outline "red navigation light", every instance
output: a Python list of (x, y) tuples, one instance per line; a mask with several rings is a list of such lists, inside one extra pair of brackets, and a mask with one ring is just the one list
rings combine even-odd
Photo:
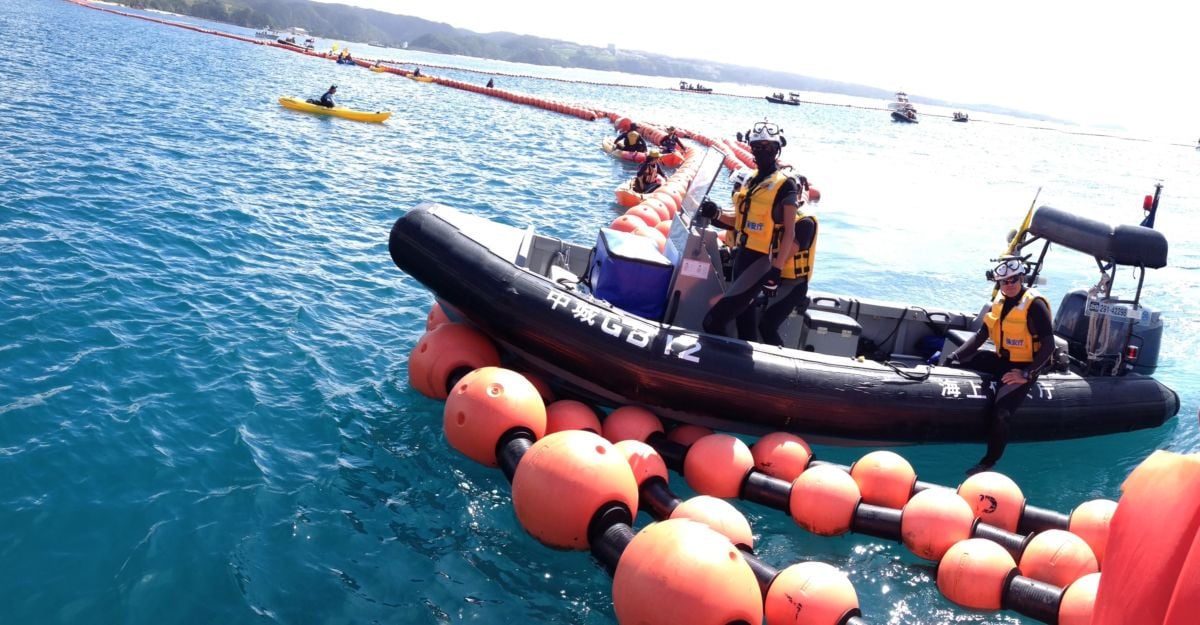
[(1153, 197), (1150, 195), (1145, 195), (1143, 203), (1143, 211), (1150, 211), (1152, 207), (1153, 203)]
[(1140, 349), (1139, 346), (1133, 345), (1128, 345), (1126, 351), (1126, 360), (1133, 361), (1137, 359), (1139, 354)]

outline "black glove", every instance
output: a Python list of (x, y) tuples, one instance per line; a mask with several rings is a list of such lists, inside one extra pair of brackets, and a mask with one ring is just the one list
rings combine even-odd
[(719, 216), (721, 211), (719, 206), (714, 202), (706, 197), (700, 202), (698, 216), (711, 220), (715, 219)]
[(761, 286), (763, 293), (769, 298), (775, 296), (779, 286), (781, 273), (780, 269), (772, 266), (763, 279)]

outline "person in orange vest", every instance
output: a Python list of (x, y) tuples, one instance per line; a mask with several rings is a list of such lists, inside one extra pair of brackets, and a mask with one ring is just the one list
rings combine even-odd
[[(999, 264), (988, 273), (988, 277), (996, 282), (999, 290), (977, 333), (949, 356), (947, 364), (977, 371), (992, 377), (997, 389), (987, 411), (988, 440), (986, 453), (978, 463), (965, 472), (969, 475), (990, 469), (1001, 458), (1007, 443), (1010, 419), (1023, 402), (1039, 375), (1051, 362), (1055, 346), (1050, 306), (1044, 297), (1025, 284), (1028, 268), (1022, 258), (1011, 256), (1001, 259)], [(980, 349), (989, 338), (995, 346), (995, 351)]]

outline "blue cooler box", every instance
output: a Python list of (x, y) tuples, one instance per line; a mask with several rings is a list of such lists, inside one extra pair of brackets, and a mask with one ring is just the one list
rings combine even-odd
[(602, 227), (598, 237), (595, 254), (590, 268), (591, 284), (594, 296), (607, 301), (619, 308), (648, 319), (660, 320), (664, 311), (667, 294), (674, 268), (671, 262), (660, 252), (652, 240), (643, 237)]

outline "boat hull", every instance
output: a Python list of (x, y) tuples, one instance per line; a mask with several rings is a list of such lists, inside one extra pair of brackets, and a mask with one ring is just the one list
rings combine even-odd
[[(424, 204), (397, 220), (388, 245), (395, 265), (425, 285), (461, 320), (474, 325), (527, 366), (558, 381), (567, 391), (609, 405), (638, 404), (666, 417), (724, 430), (760, 434), (772, 431), (790, 431), (817, 441), (845, 444), (982, 442), (986, 437), (986, 408), (992, 392), (975, 372), (944, 367), (890, 368), (881, 363), (762, 345), (705, 334), (640, 318), (514, 264), (442, 217), (444, 207)], [(1037, 441), (1086, 437), (1160, 426), (1178, 411), (1178, 396), (1149, 376), (1134, 374), (1118, 377), (1085, 378), (1071, 374), (1043, 375), (1011, 423), (1010, 441)]]
[(919, 123), (915, 116), (911, 117), (900, 111), (896, 110), (891, 112), (891, 116), (894, 121), (906, 123)]

